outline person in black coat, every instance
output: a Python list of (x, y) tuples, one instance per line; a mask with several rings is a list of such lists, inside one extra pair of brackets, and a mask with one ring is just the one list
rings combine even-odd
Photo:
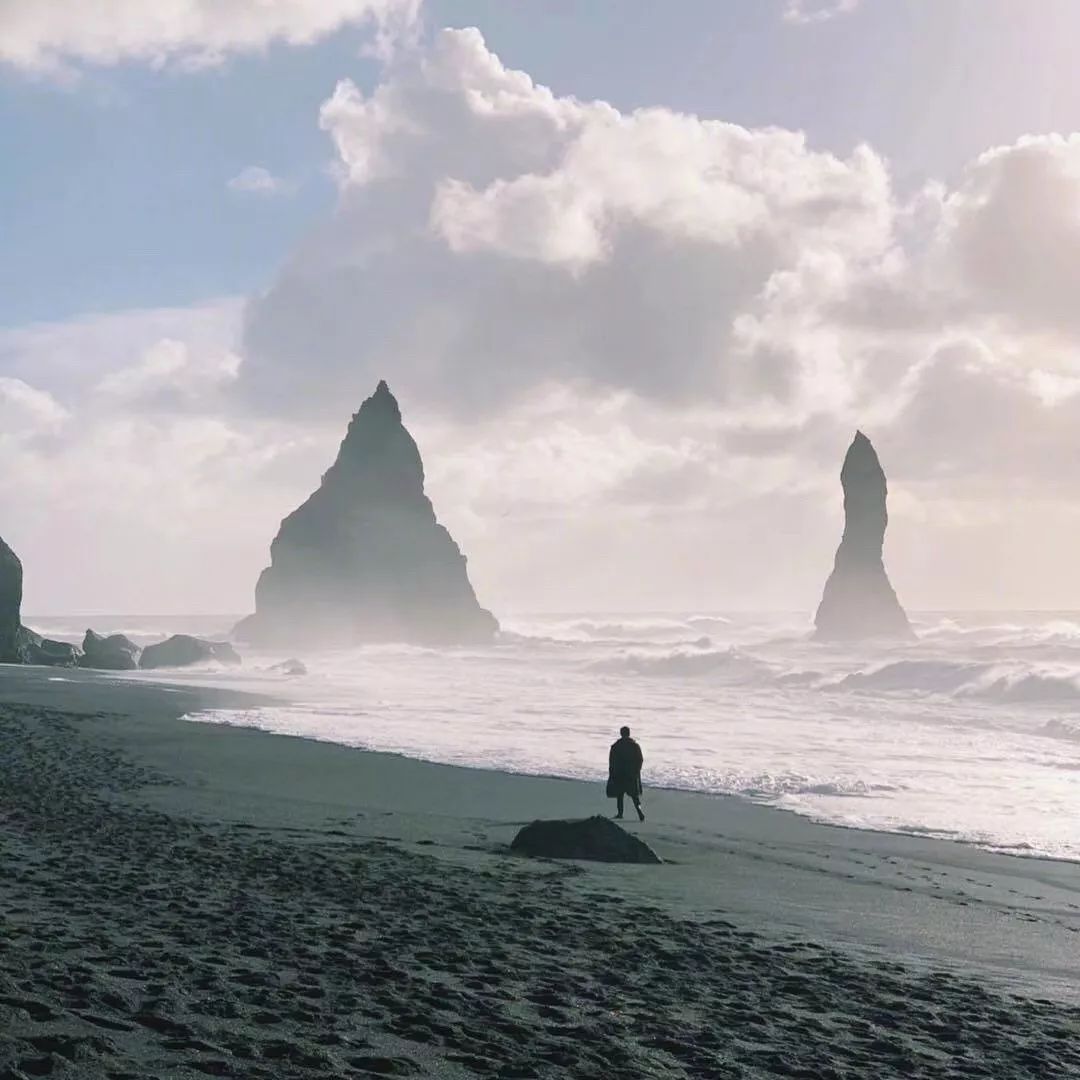
[(616, 799), (617, 812), (615, 817), (619, 819), (623, 818), (625, 796), (630, 795), (640, 821), (646, 820), (641, 806), (640, 799), (642, 793), (641, 772), (643, 761), (643, 755), (639, 744), (630, 737), (630, 728), (625, 726), (620, 729), (620, 739), (611, 746), (609, 754), (609, 776), (607, 784), (607, 796)]

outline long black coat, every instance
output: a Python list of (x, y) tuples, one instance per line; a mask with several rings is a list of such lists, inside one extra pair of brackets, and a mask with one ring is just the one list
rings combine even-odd
[(642, 793), (641, 774), (643, 755), (638, 743), (630, 737), (622, 737), (611, 746), (609, 754), (609, 776), (607, 784), (607, 796), (613, 798), (622, 795), (638, 796)]

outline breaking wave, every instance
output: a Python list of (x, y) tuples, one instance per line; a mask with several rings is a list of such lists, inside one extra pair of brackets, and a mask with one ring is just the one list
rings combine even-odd
[(652, 654), (637, 652), (627, 653), (595, 661), (588, 665), (588, 670), (605, 674), (624, 674), (656, 678), (703, 677), (722, 677), (730, 681), (758, 681), (771, 675), (773, 670), (769, 664), (734, 648), (719, 651), (679, 649), (672, 651)]
[(827, 689), (897, 694), (942, 694), (957, 698), (1005, 704), (1031, 704), (1080, 705), (1080, 670), (1059, 665), (1022, 663), (982, 663), (967, 661), (932, 660), (900, 660), (846, 675), (821, 687)]
[(936, 621), (915, 621), (919, 640), (925, 644), (973, 646), (1005, 646), (1014, 650), (1056, 645), (1080, 647), (1080, 622), (1065, 617), (1026, 622), (1003, 620), (971, 623), (954, 618), (944, 617)]
[[(894, 700), (945, 698), (994, 708), (996, 706), (1051, 708), (1080, 713), (1080, 662), (913, 657), (888, 659), (852, 670), (852, 657), (833, 658), (831, 664), (798, 663), (794, 657), (778, 658), (766, 649), (753, 652), (735, 646), (720, 649), (707, 647), (707, 644), (685, 644), (668, 649), (655, 647), (624, 649), (585, 663), (584, 671), (610, 676), (656, 680), (698, 680), (719, 686), (797, 693), (800, 691), (881, 696)], [(770, 661), (755, 653), (763, 651), (772, 658)], [(806, 660), (820, 660), (820, 657), (805, 656)], [(1060, 732), (1047, 732), (1062, 737)]]
[(527, 642), (532, 641), (551, 644), (605, 645), (635, 647), (689, 645), (701, 642), (711, 645), (713, 637), (727, 638), (732, 624), (730, 619), (720, 615), (658, 616), (618, 617), (591, 616), (541, 617), (509, 619), (503, 624), (501, 638), (506, 641)]
[[(1080, 743), (1080, 721), (1075, 721), (1064, 718), (1055, 718), (1045, 723), (1041, 729), (1041, 733), (1050, 737), (1061, 739), (1068, 741)], [(1076, 765), (1080, 769), (1080, 762)]]
[(764, 775), (750, 778), (731, 789), (731, 793), (748, 797), (772, 800), (784, 796), (807, 795), (853, 798), (867, 798), (903, 790), (900, 786), (881, 783), (877, 784), (858, 779), (844, 778), (828, 780), (811, 778), (796, 774)]

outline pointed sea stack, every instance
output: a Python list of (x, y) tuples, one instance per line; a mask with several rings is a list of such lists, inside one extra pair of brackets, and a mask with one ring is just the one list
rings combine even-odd
[(841, 472), (841, 480), (844, 493), (845, 529), (815, 620), (817, 638), (821, 640), (856, 640), (872, 638), (906, 639), (913, 636), (910, 625), (887, 576), (882, 557), (884, 537), (888, 521), (886, 505), (887, 493), (886, 479), (872, 444), (862, 432), (858, 431), (847, 453)]
[(240, 640), (264, 646), (337, 645), (391, 641), (428, 644), (476, 643), (490, 640), (499, 627), (492, 614), (479, 606), (466, 572), (466, 560), (447, 530), (437, 522), (431, 502), (424, 493), (424, 471), (418, 447), (402, 423), (398, 402), (383, 381), (352, 419), (335, 461), (309, 499), (283, 521), (271, 548), (271, 564), (261, 575), (256, 588), (256, 612), (237, 625), (233, 635)]

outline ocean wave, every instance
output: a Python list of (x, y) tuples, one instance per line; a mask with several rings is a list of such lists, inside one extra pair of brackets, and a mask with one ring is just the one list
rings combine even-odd
[(853, 778), (817, 779), (796, 774), (765, 775), (746, 781), (734, 791), (747, 797), (773, 799), (788, 796), (824, 796), (850, 798), (866, 798), (903, 790), (895, 785), (877, 784)]
[(731, 684), (795, 691), (801, 689), (907, 697), (940, 696), (989, 704), (1073, 707), (1080, 709), (1080, 665), (996, 660), (991, 662), (968, 659), (908, 658), (881, 662), (859, 670), (846, 672), (767, 661), (740, 648), (710, 649), (706, 641), (669, 648), (645, 647), (622, 651), (587, 663), (584, 670), (607, 675), (678, 679), (707, 679)]
[(780, 687), (796, 688), (803, 687), (815, 687), (821, 685), (826, 676), (822, 671), (813, 669), (801, 669), (795, 668), (775, 675), (774, 680), (775, 684)]
[(1042, 670), (1002, 670), (1002, 666), (994, 666), (971, 684), (961, 688), (959, 695), (1006, 703), (1040, 704), (1044, 703), (1067, 704), (1073, 703), (1080, 704), (1080, 672), (1058, 672)]
[(571, 624), (567, 629), (574, 633), (593, 640), (629, 639), (648, 641), (670, 635), (688, 635), (692, 629), (692, 623), (688, 620), (666, 620), (660, 621), (599, 622), (583, 621)]
[(761, 802), (784, 806), (787, 800), (811, 797), (866, 799), (904, 791), (900, 785), (872, 781), (852, 776), (815, 776), (792, 771), (749, 773), (690, 769), (660, 769), (651, 775), (650, 786), (721, 795), (739, 796)]
[(954, 693), (980, 676), (986, 669), (986, 665), (960, 661), (920, 659), (905, 659), (881, 664), (864, 671), (853, 672), (821, 685), (822, 689), (917, 693)]
[(900, 694), (930, 695), (939, 694), (961, 699), (972, 699), (990, 703), (1080, 705), (1080, 669), (1070, 666), (1019, 662), (982, 663), (965, 660), (908, 659), (886, 663), (821, 684), (821, 689)]
[(713, 634), (722, 634), (732, 626), (732, 620), (720, 615), (690, 614), (683, 616), (596, 616), (509, 618), (504, 623), (502, 637), (508, 640), (528, 640), (552, 643), (601, 644), (624, 644), (628, 646), (673, 645), (684, 641), (688, 642)]
[(650, 677), (690, 677), (723, 676), (733, 681), (759, 680), (772, 674), (770, 665), (737, 649), (692, 651), (680, 648), (672, 651), (655, 653), (633, 652), (595, 661), (587, 665), (587, 670), (604, 674), (620, 674)]
[(1080, 743), (1080, 721), (1075, 721), (1064, 718), (1055, 718), (1045, 723), (1041, 729), (1041, 733), (1050, 737)]
[(713, 639), (705, 635), (676, 637), (661, 641), (655, 639), (622, 637), (583, 639), (530, 634), (515, 631), (501, 630), (498, 636), (498, 644), (528, 648), (546, 648), (565, 652), (591, 647), (647, 650), (661, 648), (707, 648), (714, 645)]
[(986, 623), (964, 622), (947, 617), (932, 623), (916, 620), (915, 628), (922, 643), (999, 646), (1026, 649), (1044, 646), (1080, 646), (1080, 622), (1065, 618), (1052, 618), (1037, 622), (1023, 622), (1007, 621)]

